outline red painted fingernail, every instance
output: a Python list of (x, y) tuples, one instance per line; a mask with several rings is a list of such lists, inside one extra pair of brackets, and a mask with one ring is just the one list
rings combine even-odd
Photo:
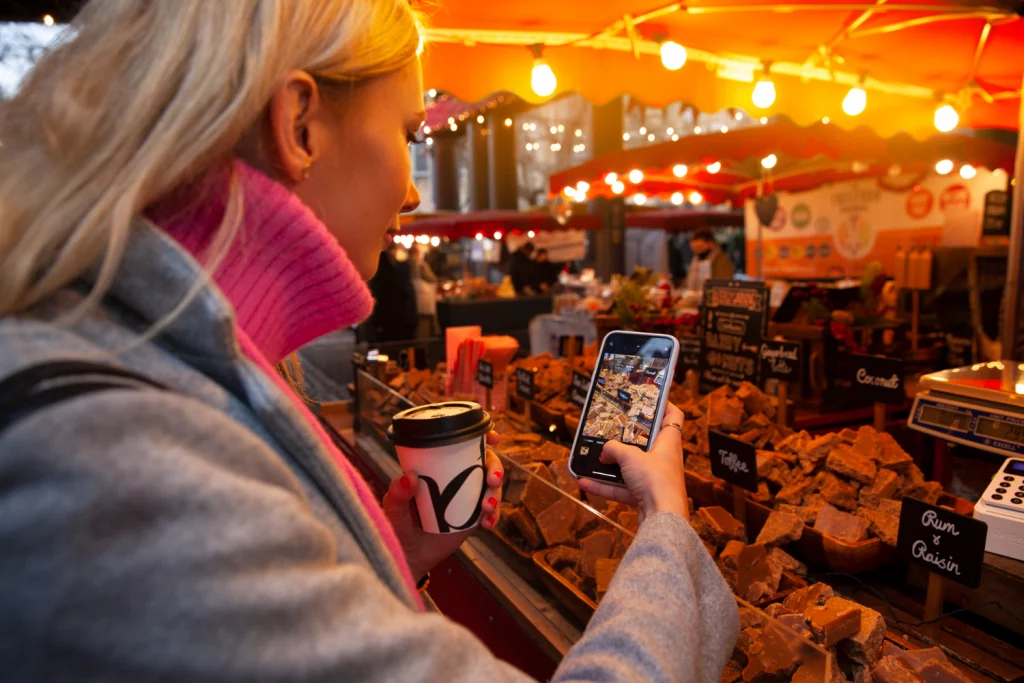
[(496, 498), (497, 497), (492, 497), (488, 499), (488, 503), (491, 507), (496, 509), (498, 506), (498, 502)]
[(496, 478), (500, 481), (499, 482), (502, 480), (503, 476), (503, 472), (499, 471), (495, 473)]
[(403, 475), (400, 480), (400, 485), (404, 490), (408, 491), (412, 489), (412, 484), (410, 479), (408, 475)]
[(492, 515), (487, 518), (489, 525), (489, 526), (493, 528), (495, 526), (496, 522), (496, 518)]

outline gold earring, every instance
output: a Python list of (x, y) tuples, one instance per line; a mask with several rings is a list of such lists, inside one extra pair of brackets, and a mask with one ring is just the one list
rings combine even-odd
[(302, 179), (307, 181), (311, 173), (312, 163), (310, 163), (303, 169), (302, 174)]

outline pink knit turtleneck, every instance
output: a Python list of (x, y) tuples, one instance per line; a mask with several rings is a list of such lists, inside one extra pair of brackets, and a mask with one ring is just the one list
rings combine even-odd
[[(214, 279), (236, 311), (237, 336), (243, 352), (267, 374), (293, 401), (334, 458), (344, 476), (352, 484), (418, 600), (414, 582), (398, 539), (366, 482), (333, 443), (315, 417), (272, 367), (303, 345), (327, 333), (359, 323), (370, 315), (374, 304), (370, 291), (341, 247), (320, 220), (287, 188), (238, 160), (232, 168), (244, 195), (242, 221), (238, 235), (214, 273)], [(202, 262), (225, 213), (227, 178), (220, 175), (200, 186), (177, 193), (150, 211), (150, 218)]]

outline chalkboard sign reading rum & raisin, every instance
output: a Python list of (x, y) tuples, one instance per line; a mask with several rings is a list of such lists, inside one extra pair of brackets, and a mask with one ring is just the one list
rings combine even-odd
[(760, 345), (767, 331), (769, 304), (769, 289), (764, 283), (716, 280), (710, 280), (705, 284), (701, 314), (701, 334), (702, 350), (700, 360), (700, 388), (702, 392), (710, 392), (724, 384), (734, 387), (745, 381), (757, 384), (760, 358)]
[(727, 436), (716, 431), (709, 431), (709, 445), (712, 474), (716, 477), (724, 480), (734, 485), (752, 492), (757, 492), (758, 484), (756, 450), (753, 445)]
[(525, 400), (534, 400), (535, 392), (535, 387), (534, 383), (535, 375), (535, 371), (519, 368), (516, 371), (516, 395)]
[(897, 544), (897, 553), (901, 559), (918, 565), (936, 574), (976, 589), (980, 584), (988, 527), (986, 523), (912, 498), (903, 498)]

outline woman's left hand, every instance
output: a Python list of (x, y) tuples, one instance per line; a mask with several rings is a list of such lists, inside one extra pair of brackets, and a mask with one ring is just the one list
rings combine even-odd
[[(415, 493), (419, 482), (416, 472), (407, 472), (392, 481), (383, 500), (383, 508), (403, 548), (414, 579), (418, 581), (440, 562), (449, 556), (472, 534), (475, 529), (446, 534), (431, 534), (422, 530), (413, 509)], [(501, 498), (501, 485), (504, 472), (499, 459), (489, 448), (486, 453), (487, 486), (482, 503), (480, 526), (487, 530), (493, 529), (497, 523), (499, 515), (498, 509)], [(487, 437), (487, 444), (492, 445), (498, 444), (498, 435), (492, 431)]]

